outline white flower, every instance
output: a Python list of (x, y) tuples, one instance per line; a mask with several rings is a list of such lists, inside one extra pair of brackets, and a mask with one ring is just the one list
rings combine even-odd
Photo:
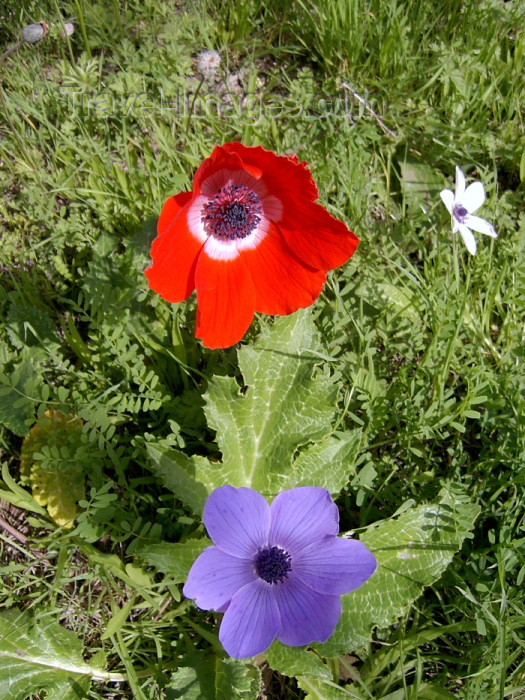
[(71, 23), (65, 23), (59, 33), (62, 38), (65, 38), (66, 36), (70, 36), (73, 34), (74, 30), (74, 25)]
[(213, 77), (216, 72), (221, 60), (220, 55), (216, 50), (208, 50), (200, 53), (198, 56), (198, 70), (206, 77)]
[(484, 188), (482, 182), (474, 182), (465, 189), (465, 176), (461, 169), (456, 166), (456, 194), (447, 189), (440, 192), (441, 198), (451, 215), (453, 224), (453, 234), (459, 231), (469, 252), (474, 255), (477, 248), (477, 244), (471, 229), (490, 236), (496, 238), (497, 234), (492, 225), (487, 221), (477, 216), (473, 216), (473, 212), (480, 208), (485, 200)]

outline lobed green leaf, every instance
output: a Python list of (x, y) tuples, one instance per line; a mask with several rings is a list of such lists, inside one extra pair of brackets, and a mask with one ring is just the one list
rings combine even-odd
[(170, 683), (166, 687), (166, 700), (173, 700), (178, 697), (187, 700), (234, 700), (238, 699), (247, 700), (256, 700), (259, 696), (261, 683), (259, 670), (253, 665), (230, 659), (219, 658), (215, 656), (195, 656), (185, 661), (193, 664), (182, 666), (172, 675)]
[(406, 511), (397, 518), (381, 522), (370, 527), (359, 539), (377, 556), (378, 568), (370, 580), (355, 592), (343, 597), (343, 613), (332, 637), (324, 644), (315, 646), (323, 656), (333, 656), (346, 651), (355, 650), (370, 640), (372, 627), (377, 626), (386, 626), (395, 622), (420, 595), (424, 587), (429, 586), (441, 576), (471, 530), (479, 511), (479, 506), (468, 502), (452, 492), (444, 489), (437, 504), (423, 505)]
[(25, 700), (30, 694), (39, 692), (43, 689), (53, 689), (51, 697), (59, 697), (65, 700), (81, 697), (78, 692), (79, 687), (88, 692), (91, 678), (110, 679), (111, 675), (89, 665), (82, 660), (83, 644), (72, 632), (65, 629), (52, 619), (34, 620), (29, 613), (11, 609), (0, 612), (0, 696), (5, 700)]
[(360, 441), (359, 433), (355, 431), (336, 437), (331, 435), (337, 389), (328, 372), (316, 369), (323, 347), (308, 311), (299, 313), (279, 319), (260, 336), (253, 346), (242, 346), (239, 351), (239, 364), (244, 382), (242, 389), (232, 377), (214, 377), (205, 395), (205, 410), (209, 426), (216, 430), (222, 462), (214, 462), (199, 456), (188, 457), (179, 451), (167, 449), (154, 444), (148, 445), (151, 467), (186, 505), (199, 515), (207, 496), (212, 490), (224, 484), (254, 488), (270, 499), (283, 489), (304, 485), (323, 486), (336, 495), (349, 480)]

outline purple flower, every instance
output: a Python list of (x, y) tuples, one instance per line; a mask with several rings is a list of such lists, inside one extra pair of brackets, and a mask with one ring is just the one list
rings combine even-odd
[(193, 564), (183, 591), (185, 596), (194, 599), (199, 607), (225, 613), (220, 628), (219, 638), (229, 656), (240, 659), (248, 658), (265, 651), (276, 638), (285, 645), (297, 646), (326, 641), (332, 634), (341, 614), (341, 595), (355, 590), (371, 577), (377, 566), (375, 558), (363, 544), (356, 540), (336, 538), (339, 528), (339, 513), (328, 492), (323, 488), (303, 487), (281, 492), (270, 506), (259, 493), (250, 489), (222, 486), (211, 493), (204, 507), (203, 521), (214, 544), (203, 552)]

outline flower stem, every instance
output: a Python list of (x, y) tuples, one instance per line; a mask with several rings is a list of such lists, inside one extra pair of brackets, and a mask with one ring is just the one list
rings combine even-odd
[(72, 0), (75, 7), (80, 28), (84, 43), (87, 56), (90, 58), (92, 57), (91, 51), (87, 35), (84, 19), (83, 11), (80, 5), (79, 0)]
[(201, 88), (205, 80), (205, 76), (203, 75), (198, 85), (194, 95), (187, 115), (186, 116), (186, 120), (185, 124), (184, 129), (185, 134), (189, 133), (188, 132), (190, 120), (193, 113), (194, 107)]

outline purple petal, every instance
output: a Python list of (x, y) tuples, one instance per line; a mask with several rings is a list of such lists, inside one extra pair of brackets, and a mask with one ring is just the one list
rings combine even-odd
[(225, 650), (231, 657), (239, 659), (249, 658), (265, 651), (273, 642), (280, 628), (280, 615), (274, 595), (274, 587), (259, 579), (244, 587), (234, 595), (228, 608), (225, 613), (220, 627), (219, 638)]
[(357, 540), (328, 537), (323, 540), (315, 543), (304, 549), (292, 561), (292, 578), (297, 577), (307, 586), (315, 591), (329, 595), (340, 595), (348, 593), (357, 589), (371, 577), (377, 567), (377, 563), (375, 557), (362, 543)]
[(247, 488), (236, 489), (230, 486), (225, 485), (212, 492), (204, 507), (203, 520), (209, 535), (216, 546), (224, 552), (236, 557), (245, 557), (251, 560), (259, 548), (267, 544), (270, 524), (270, 509), (264, 498), (257, 492)]
[(195, 561), (188, 575), (187, 581), (182, 591), (186, 597), (194, 599), (198, 607), (206, 610), (210, 609), (218, 611), (224, 608), (239, 589), (256, 579), (251, 562), (247, 559), (238, 558), (225, 553), (216, 547), (212, 546), (203, 551)]
[(278, 640), (285, 644), (292, 646), (302, 646), (316, 642), (324, 642), (331, 636), (340, 617), (342, 608), (339, 596), (325, 595), (312, 590), (303, 584), (299, 579), (289, 578), (284, 584), (275, 586), (275, 596), (279, 609), (281, 621), (281, 627), (277, 635)]
[(282, 492), (276, 497), (271, 506), (271, 525), (269, 539), (271, 545), (277, 545), (288, 551), (292, 556), (303, 548), (328, 535), (336, 535), (339, 530), (339, 513), (327, 490), (321, 488), (307, 487), (300, 487)]

